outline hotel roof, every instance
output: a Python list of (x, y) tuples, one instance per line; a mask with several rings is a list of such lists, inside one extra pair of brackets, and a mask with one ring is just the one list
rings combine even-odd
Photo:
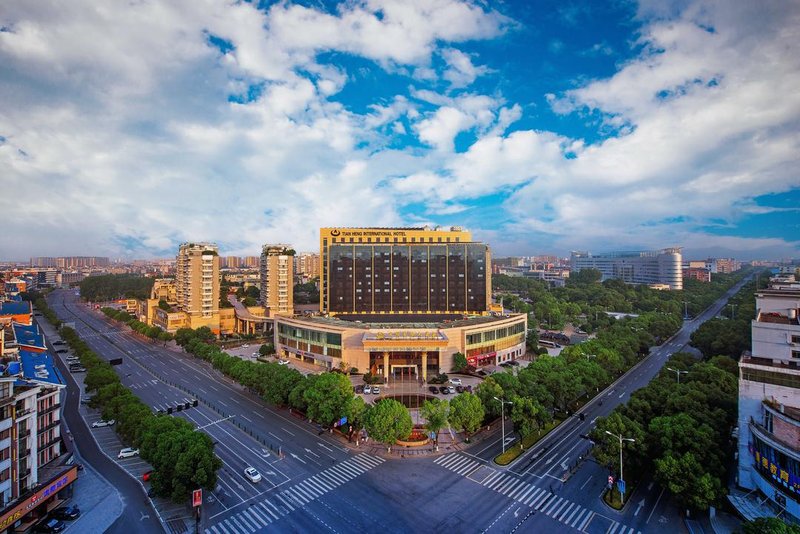
[(19, 357), (22, 367), (23, 382), (26, 381), (36, 382), (50, 385), (65, 386), (65, 382), (54, 364), (52, 356), (46, 353), (35, 353), (23, 350), (19, 352)]

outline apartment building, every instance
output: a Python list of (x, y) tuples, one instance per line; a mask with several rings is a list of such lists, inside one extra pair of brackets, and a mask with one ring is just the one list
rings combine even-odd
[(262, 305), (268, 310), (269, 315), (291, 315), (293, 311), (293, 270), (294, 251), (289, 245), (277, 244), (265, 244), (262, 248), (262, 252), (260, 260), (260, 297)]
[(215, 332), (219, 332), (219, 313), (220, 281), (218, 248), (215, 244), (207, 243), (184, 243), (180, 245), (176, 261), (175, 297), (178, 310), (186, 314), (189, 328), (198, 328), (206, 325)]

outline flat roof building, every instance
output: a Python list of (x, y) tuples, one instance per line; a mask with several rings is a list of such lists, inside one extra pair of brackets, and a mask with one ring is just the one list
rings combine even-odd
[(187, 314), (188, 325), (192, 328), (207, 326), (218, 334), (220, 329), (219, 318), (220, 280), (218, 247), (213, 243), (182, 243), (176, 259), (176, 276), (175, 280), (176, 302), (177, 308)]
[(289, 315), (293, 314), (293, 292), (294, 282), (293, 261), (295, 252), (289, 245), (277, 244), (265, 244), (262, 248), (260, 272), (260, 297), (262, 304), (268, 311), (269, 316), (278, 314)]
[(664, 285), (675, 291), (683, 289), (682, 272), (682, 254), (680, 248), (676, 247), (653, 251), (616, 252), (601, 254), (593, 254), (582, 251), (573, 251), (571, 257), (571, 271), (578, 271), (585, 269), (595, 269), (600, 271), (602, 275), (602, 280), (613, 279), (619, 279), (629, 284)]

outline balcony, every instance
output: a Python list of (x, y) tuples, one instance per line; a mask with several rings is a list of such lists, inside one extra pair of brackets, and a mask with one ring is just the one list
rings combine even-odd
[(31, 432), (30, 433), (30, 429), (25, 428), (27, 429), (19, 430), (18, 431), (18, 439), (21, 440), (29, 436)]
[(16, 412), (16, 418), (21, 418), (26, 416), (32, 413), (34, 409), (28, 408), (24, 409), (17, 409)]

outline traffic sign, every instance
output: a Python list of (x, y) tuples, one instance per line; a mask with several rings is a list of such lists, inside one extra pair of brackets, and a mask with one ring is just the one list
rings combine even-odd
[(193, 491), (193, 497), (192, 499), (193, 503), (193, 507), (198, 507), (202, 505), (202, 489), (197, 489)]
[(625, 494), (626, 490), (626, 484), (624, 480), (621, 479), (617, 481), (618, 489), (621, 494)]
[(614, 477), (611, 475), (609, 475), (608, 478), (608, 484), (611, 485), (614, 483)]

